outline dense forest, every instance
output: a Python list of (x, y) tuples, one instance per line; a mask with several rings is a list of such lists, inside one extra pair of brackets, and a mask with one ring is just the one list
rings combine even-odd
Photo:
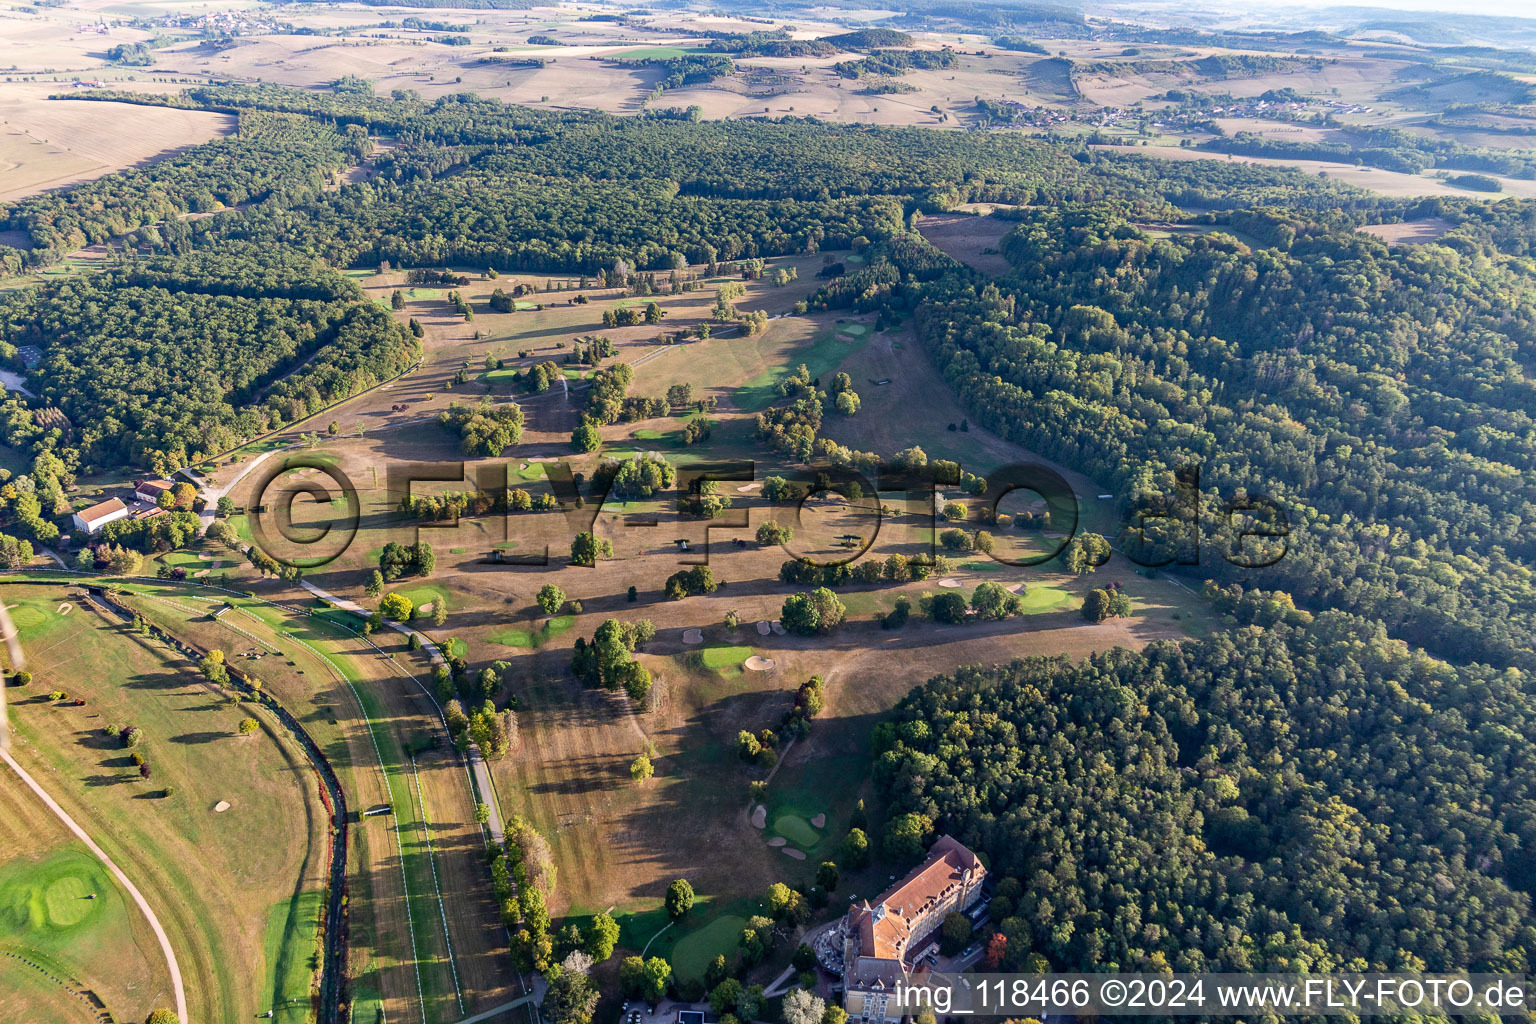
[(16, 345), (32, 344), (44, 349), (43, 361), (29, 373), (32, 390), (64, 412), (74, 426), (67, 436), (45, 429), (23, 410), (5, 423), (7, 444), (58, 447), (71, 470), (131, 463), (163, 473), (230, 448), (254, 436), (296, 420), (408, 369), (419, 357), (419, 342), (346, 277), (302, 255), (231, 245), (215, 252), (127, 261), (118, 269), (6, 294), (0, 301), (0, 327), (6, 340), (0, 353), (14, 359)]
[[(1536, 707), (1523, 672), (1478, 666), (1455, 668), (1387, 639), (1379, 628), (1341, 612), (1281, 618), (1195, 642), (1155, 644), (1140, 653), (1117, 650), (1075, 666), (1062, 659), (1039, 659), (941, 676), (910, 694), (876, 733), (876, 776), (897, 822), (953, 835), (987, 854), (1001, 893), (990, 912), (1007, 941), (1007, 966), (1070, 970), (1291, 971), (1480, 969), (1524, 973), (1536, 948), (1529, 896), (1536, 879), (1528, 852), (1536, 841)], [(1287, 605), (1270, 594), (1250, 606)]]

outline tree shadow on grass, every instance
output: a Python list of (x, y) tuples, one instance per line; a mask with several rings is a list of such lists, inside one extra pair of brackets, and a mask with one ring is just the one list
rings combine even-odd
[(161, 691), (185, 687), (190, 683), (186, 673), (174, 671), (143, 672), (128, 678), (123, 684), (126, 688), (144, 690), (157, 690)]
[(103, 729), (90, 729), (77, 732), (77, 745), (89, 750), (109, 750), (122, 749), (122, 741), (117, 737), (109, 734)]
[(212, 731), (197, 731), (170, 737), (170, 742), (186, 745), (194, 745), (212, 742), (230, 737), (228, 733)]
[(89, 788), (96, 788), (117, 785), (137, 781), (137, 776), (117, 775), (103, 775), (99, 774), (85, 777), (82, 782)]

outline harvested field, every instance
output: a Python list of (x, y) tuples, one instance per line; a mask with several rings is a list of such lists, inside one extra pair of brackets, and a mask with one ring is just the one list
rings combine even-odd
[(0, 86), (0, 200), (12, 200), (87, 180), (168, 156), (182, 149), (233, 131), (233, 118), (222, 114), (80, 100), (48, 100), (46, 87)]

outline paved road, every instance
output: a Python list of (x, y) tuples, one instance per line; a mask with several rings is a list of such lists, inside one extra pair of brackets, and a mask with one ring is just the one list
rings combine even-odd
[(304, 442), (295, 442), (289, 445), (262, 453), (243, 466), (237, 474), (221, 487), (213, 487), (208, 485), (206, 478), (201, 478), (186, 468), (177, 469), (176, 473), (185, 476), (202, 489), (202, 495), (205, 502), (204, 509), (199, 515), (204, 532), (210, 526), (216, 517), (217, 506), (219, 499), (231, 492), (240, 481), (272, 456), (300, 446)]
[(533, 1000), (534, 995), (530, 993), (519, 998), (461, 1020), (456, 1024), (473, 1024), (494, 1018), (524, 1005)]
[[(505, 841), (504, 824), (492, 784), (490, 773), (478, 748), (472, 744), (466, 754), (481, 800), (489, 809), (488, 829), (492, 842), (499, 845)], [(372, 616), (369, 611), (350, 599), (338, 597), (302, 579), (299, 585), (312, 594), (330, 602), (338, 608), (364, 618)], [(386, 620), (386, 625), (408, 636), (415, 635), (419, 637), (423, 647), (434, 665), (445, 661), (442, 652), (430, 638), (406, 625)], [(442, 711), (433, 694), (423, 687), (441, 715)], [(396, 665), (398, 671), (405, 672)]]
[(183, 981), (178, 962), (165, 930), (148, 902), (129, 878), (64, 810), (14, 759), (8, 752), (0, 751), (0, 757), (64, 824), (109, 870), (128, 893), (144, 915), (156, 937), (166, 958), (174, 993), (178, 1019), (190, 1024)]

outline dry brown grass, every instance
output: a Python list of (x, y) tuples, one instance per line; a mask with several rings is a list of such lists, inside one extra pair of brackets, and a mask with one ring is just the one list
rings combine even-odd
[(1419, 243), (1436, 240), (1454, 227), (1452, 223), (1442, 218), (1435, 217), (1422, 220), (1387, 224), (1365, 225), (1361, 230), (1386, 242), (1390, 245)]
[(954, 258), (978, 270), (992, 274), (1000, 274), (1009, 270), (1009, 264), (999, 250), (1003, 236), (1016, 226), (1014, 222), (999, 218), (958, 214), (924, 216), (919, 223), (919, 231), (928, 241)]

